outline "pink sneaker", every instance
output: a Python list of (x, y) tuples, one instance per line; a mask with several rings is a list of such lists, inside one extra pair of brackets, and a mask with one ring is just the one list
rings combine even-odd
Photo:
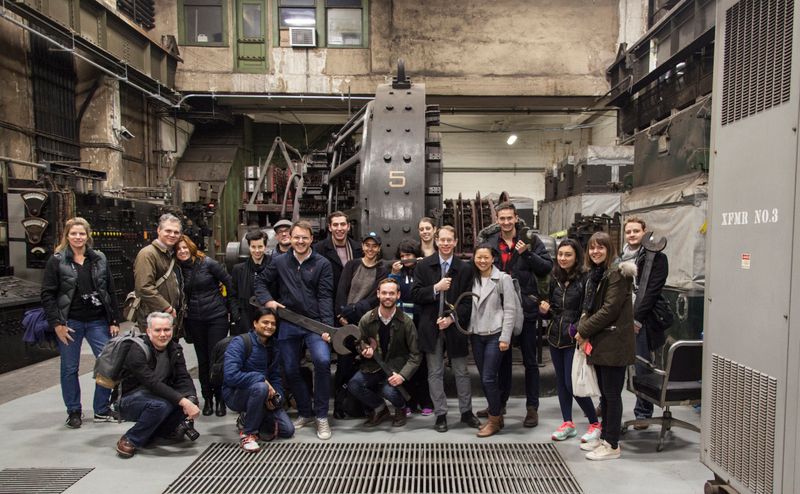
[(599, 440), (601, 433), (601, 425), (598, 421), (597, 423), (590, 424), (588, 429), (586, 433), (581, 436), (581, 443), (587, 443), (595, 440)]
[(412, 411), (410, 407), (405, 407), (404, 406), (403, 411), (406, 417), (410, 417), (412, 415)]
[(429, 416), (433, 414), (433, 410), (430, 408), (423, 408), (421, 412), (421, 415), (424, 416)]

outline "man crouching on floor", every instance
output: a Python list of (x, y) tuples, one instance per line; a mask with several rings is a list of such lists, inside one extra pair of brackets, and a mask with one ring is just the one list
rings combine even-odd
[[(401, 310), (397, 310), (396, 304), (400, 295), (399, 283), (394, 279), (387, 278), (380, 281), (377, 292), (380, 305), (363, 316), (359, 323), (362, 341), (361, 355), (363, 358), (360, 369), (349, 381), (348, 389), (357, 399), (372, 411), (369, 418), (364, 425), (368, 427), (376, 426), (389, 417), (390, 413), (384, 402), (385, 398), (394, 406), (395, 412), (392, 425), (396, 427), (405, 425), (406, 419), (404, 408), (407, 404), (397, 387), (409, 380), (420, 365), (421, 357), (417, 344), (417, 333), (412, 319)], [(389, 376), (381, 368), (374, 358), (381, 358), (392, 372)]]
[(231, 339), (226, 351), (224, 361), (223, 396), (228, 407), (242, 413), (237, 423), (240, 429), (240, 445), (243, 450), (254, 453), (260, 450), (259, 431), (263, 439), (270, 441), (276, 437), (289, 438), (293, 436), (295, 428), (283, 407), (283, 391), (280, 372), (280, 359), (278, 345), (271, 339), (277, 329), (278, 322), (274, 310), (264, 307), (253, 308), (252, 328), (249, 332)]
[(165, 312), (152, 312), (147, 317), (146, 335), (143, 339), (149, 349), (147, 353), (138, 345), (131, 345), (123, 366), (126, 377), (120, 386), (122, 395), (120, 406), (122, 419), (136, 423), (117, 441), (116, 450), (121, 458), (131, 458), (138, 448), (145, 446), (153, 436), (172, 438), (186, 436), (193, 440), (200, 436), (194, 429), (192, 421), (200, 414), (194, 383), (187, 369), (182, 348), (173, 338), (173, 316)]

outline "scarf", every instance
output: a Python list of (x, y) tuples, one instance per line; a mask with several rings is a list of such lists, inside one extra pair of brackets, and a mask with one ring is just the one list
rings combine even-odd
[(586, 281), (583, 311), (587, 313), (591, 313), (593, 307), (598, 286), (604, 275), (606, 270), (606, 266), (594, 266), (590, 271)]

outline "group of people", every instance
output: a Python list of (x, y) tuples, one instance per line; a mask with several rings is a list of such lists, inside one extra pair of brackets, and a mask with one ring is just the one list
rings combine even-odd
[[(375, 427), (387, 420), (401, 428), (412, 411), (434, 416), (433, 428), (440, 433), (448, 430), (448, 402), (443, 388), (446, 361), (455, 375), (460, 424), (477, 429), (477, 437), (488, 437), (502, 431), (511, 385), (511, 347), (515, 324), (522, 327), (518, 340), (525, 370), (526, 427), (538, 426), (539, 388), (537, 320), (548, 320), (547, 339), (557, 378), (558, 394), (564, 423), (551, 436), (560, 441), (578, 435), (571, 413), (575, 398), (590, 423), (580, 445), (590, 459), (618, 458), (624, 369), (633, 362), (635, 351), (649, 355), (659, 335), (647, 335), (647, 303), (632, 304), (636, 289), (636, 264), (641, 264), (645, 221), (630, 217), (625, 224), (626, 247), (618, 259), (609, 235), (597, 232), (589, 241), (587, 258), (579, 243), (567, 238), (558, 247), (555, 265), (541, 240), (521, 238), (519, 218), (512, 202), (497, 206), (498, 231), (475, 249), (470, 263), (456, 257), (456, 229), (447, 225), (437, 228), (430, 217), (419, 221), (419, 238), (400, 241), (394, 261), (381, 260), (382, 238), (371, 231), (358, 242), (350, 237), (350, 221), (343, 212), (332, 212), (327, 218), (328, 237), (313, 245), (312, 225), (305, 221), (275, 223), (277, 246), (268, 251), (266, 234), (256, 229), (244, 236), (251, 255), (228, 273), (183, 233), (180, 219), (168, 213), (160, 218), (156, 239), (140, 251), (134, 263), (135, 292), (140, 302), (135, 317), (147, 347), (132, 346), (124, 364), (128, 374), (121, 387), (118, 412), (112, 409), (110, 391), (97, 386), (94, 401), (94, 421), (108, 421), (120, 417), (136, 423), (117, 442), (117, 454), (128, 458), (157, 435), (178, 439), (192, 434), (192, 420), (201, 414), (224, 416), (228, 408), (239, 413), (240, 446), (247, 452), (259, 451), (261, 441), (293, 436), (296, 430), (313, 425), (320, 440), (332, 437), (329, 418), (331, 395), (344, 389), (366, 415), (365, 427)], [(55, 331), (61, 353), (61, 381), (69, 428), (80, 428), (82, 421), (78, 368), (81, 341), (86, 337), (96, 357), (110, 337), (117, 335), (122, 317), (114, 295), (113, 280), (103, 253), (92, 249), (90, 224), (79, 217), (66, 223), (63, 239), (46, 268), (41, 297), (49, 322)], [(574, 351), (584, 351), (595, 368), (602, 393), (598, 412), (589, 397), (573, 398), (570, 376)], [(338, 355), (332, 389), (330, 345), (335, 328), (356, 325), (359, 333), (350, 355)], [(466, 362), (471, 348), (488, 406), (473, 414), (470, 378)], [(178, 341), (180, 337), (193, 344), (197, 355), (202, 407)], [(647, 295), (658, 294), (666, 279), (666, 256), (659, 255), (648, 279)], [(213, 348), (229, 334), (222, 383), (212, 383)], [(284, 309), (327, 326), (332, 330), (320, 333), (279, 316)], [(301, 364), (307, 352), (313, 367), (313, 387), (304, 377)], [(292, 422), (284, 409), (289, 394), (296, 404), (298, 416)], [(540, 293), (540, 279), (550, 275), (549, 293)], [(653, 413), (637, 402), (637, 419)], [(352, 413), (337, 406), (332, 414), (341, 419)]]

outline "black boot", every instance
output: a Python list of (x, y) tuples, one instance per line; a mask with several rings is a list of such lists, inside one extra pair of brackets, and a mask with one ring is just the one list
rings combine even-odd
[(204, 400), (204, 406), (202, 412), (203, 416), (209, 416), (213, 415), (214, 411), (213, 398), (209, 397)]
[(227, 411), (225, 403), (223, 399), (218, 397), (216, 403), (216, 413), (215, 411), (216, 416), (221, 417), (226, 415)]

